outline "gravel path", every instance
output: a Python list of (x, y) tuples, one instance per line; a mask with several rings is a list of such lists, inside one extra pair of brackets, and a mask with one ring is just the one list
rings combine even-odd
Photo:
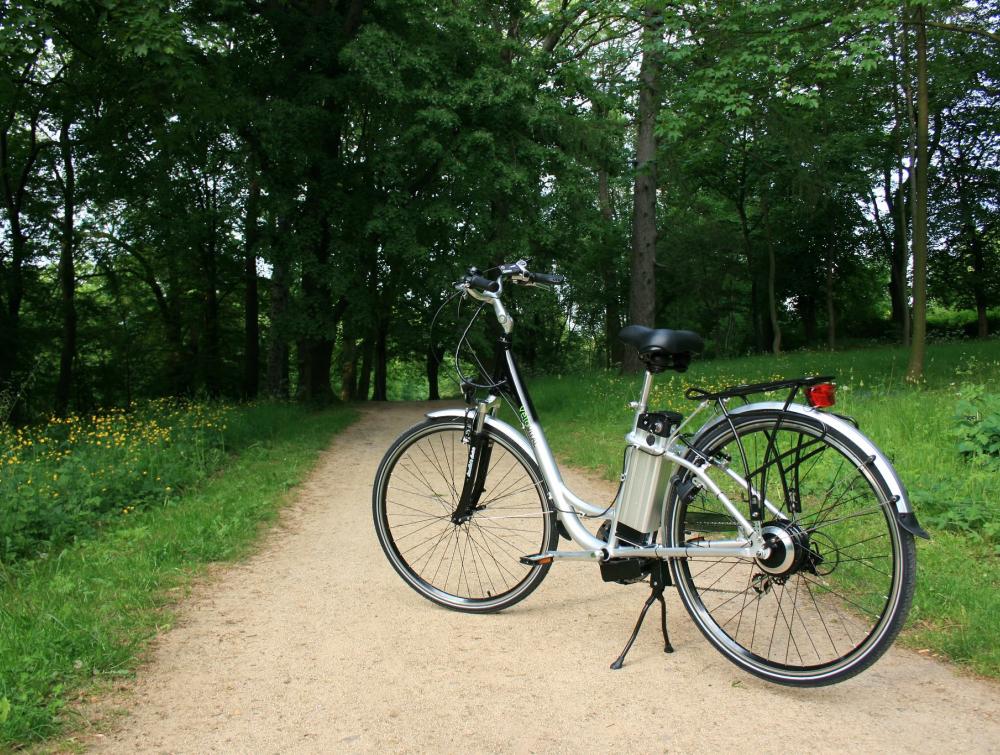
[[(96, 752), (259, 753), (384, 751), (575, 752), (623, 748), (635, 751), (793, 751), (1000, 752), (1000, 686), (960, 676), (947, 666), (906, 650), (894, 649), (872, 668), (846, 683), (813, 691), (776, 687), (743, 673), (713, 650), (697, 631), (673, 592), (668, 597), (674, 655), (664, 655), (655, 615), (644, 628), (621, 671), (608, 670), (630, 632), (649, 588), (602, 583), (593, 564), (557, 563), (536, 593), (501, 615), (474, 616), (441, 609), (415, 594), (391, 569), (376, 541), (370, 514), (371, 484), (378, 461), (395, 436), (432, 407), (427, 404), (393, 404), (366, 408), (360, 421), (341, 434), (326, 452), (279, 527), (254, 557), (221, 573), (181, 607), (178, 625), (160, 638), (132, 690), (117, 701), (126, 710), (110, 732), (89, 736), (88, 743)], [(614, 492), (608, 483), (564, 469), (568, 484), (586, 499), (607, 500)]]

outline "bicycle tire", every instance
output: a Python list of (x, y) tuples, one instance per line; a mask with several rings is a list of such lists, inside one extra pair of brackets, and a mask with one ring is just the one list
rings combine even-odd
[(491, 449), (482, 499), (470, 519), (457, 525), (451, 518), (463, 485), (468, 446), (461, 444), (466, 425), (462, 418), (434, 418), (414, 426), (402, 434), (387, 451), (377, 470), (373, 492), (373, 516), (378, 540), (391, 565), (410, 587), (428, 600), (454, 610), (476, 613), (496, 612), (512, 606), (529, 595), (543, 580), (552, 564), (523, 565), (518, 558), (557, 547), (558, 536), (555, 515), (537, 465), (518, 446), (487, 427), (487, 436)]
[[(848, 436), (812, 417), (770, 409), (741, 413), (716, 424), (695, 440), (689, 458), (725, 459), (743, 477), (747, 461), (751, 484), (782, 516), (765, 509), (764, 533), (773, 547), (769, 558), (748, 560), (706, 555), (671, 560), (671, 570), (681, 599), (698, 628), (715, 648), (740, 668), (772, 682), (794, 686), (822, 686), (843, 681), (866, 669), (888, 649), (905, 622), (915, 589), (916, 559), (913, 536), (899, 525), (888, 483)], [(680, 475), (665, 509), (663, 539), (673, 545), (695, 545), (708, 539), (735, 537), (735, 520), (709, 491), (684, 484), (694, 476), (686, 471)], [(748, 493), (713, 463), (711, 476), (748, 519)]]

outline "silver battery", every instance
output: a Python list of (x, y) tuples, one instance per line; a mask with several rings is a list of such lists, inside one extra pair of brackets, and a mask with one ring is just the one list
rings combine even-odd
[[(661, 522), (661, 512), (671, 464), (662, 456), (655, 456), (645, 452), (641, 448), (631, 447), (628, 459), (618, 507), (618, 522), (643, 533), (649, 533), (659, 529)], [(661, 453), (666, 447), (667, 443), (666, 439), (650, 435), (654, 442), (648, 448)], [(645, 436), (641, 431), (635, 435)]]

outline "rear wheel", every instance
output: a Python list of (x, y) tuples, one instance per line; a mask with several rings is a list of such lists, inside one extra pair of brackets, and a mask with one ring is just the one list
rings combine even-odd
[[(697, 452), (711, 461), (709, 475), (749, 520), (748, 493), (723, 467), (742, 477), (748, 468), (750, 485), (770, 506), (765, 508), (763, 534), (771, 552), (765, 560), (705, 555), (672, 560), (672, 568), (681, 599), (700, 630), (721, 653), (747, 671), (777, 683), (804, 686), (826, 685), (847, 679), (871, 665), (889, 647), (903, 625), (912, 600), (916, 571), (913, 536), (898, 524), (888, 486), (868, 457), (841, 433), (807, 417), (768, 410), (732, 416), (733, 427), (723, 421), (698, 440)], [(693, 476), (689, 473), (677, 485), (665, 519), (666, 539), (672, 545), (698, 546), (712, 540), (737, 538), (736, 521), (709, 491), (685, 483)]]
[(548, 503), (545, 487), (535, 464), (517, 445), (487, 428), (489, 452), (482, 463), (487, 464), (482, 492), (471, 514), (456, 516), (464, 481), (469, 446), (462, 442), (466, 423), (461, 419), (432, 419), (407, 431), (388, 450), (377, 471), (373, 494), (373, 515), (378, 539), (392, 566), (413, 589), (435, 603), (468, 613), (498, 611), (517, 603), (533, 591), (546, 575), (551, 564), (523, 565), (519, 557), (556, 548), (558, 535), (554, 514)]

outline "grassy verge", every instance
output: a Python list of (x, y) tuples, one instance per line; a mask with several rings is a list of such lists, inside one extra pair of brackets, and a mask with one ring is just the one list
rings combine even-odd
[[(839, 384), (837, 411), (856, 417), (863, 431), (889, 454), (908, 488), (921, 524), (933, 534), (930, 542), (918, 540), (918, 587), (904, 643), (945, 656), (979, 673), (1000, 679), (1000, 545), (1000, 500), (996, 493), (1000, 479), (996, 459), (971, 459), (960, 452), (958, 432), (960, 400), (978, 385), (996, 393), (1000, 384), (1000, 341), (945, 343), (929, 347), (926, 379), (919, 387), (905, 384), (906, 350), (895, 348), (876, 348), (834, 353), (822, 352), (695, 363), (687, 374), (662, 376), (654, 390), (653, 407), (687, 412), (695, 405), (683, 399), (683, 389), (689, 385), (716, 386), (808, 374), (836, 374)], [(638, 396), (639, 379), (600, 372), (594, 375), (550, 377), (532, 381), (533, 397), (551, 444), (566, 462), (598, 470), (612, 480), (620, 473), (622, 438), (632, 417), (626, 403)]]
[(226, 429), (229, 449), (239, 448), (238, 454), (224, 456), (212, 474), (190, 484), (183, 494), (163, 499), (157, 505), (136, 508), (103, 525), (99, 534), (44, 557), (17, 561), (0, 569), (0, 748), (54, 736), (71, 720), (68, 703), (84, 689), (132, 672), (148, 640), (170, 623), (171, 591), (188, 584), (207, 563), (234, 559), (246, 553), (261, 531), (261, 523), (273, 520), (289, 488), (302, 480), (332, 436), (353, 420), (355, 412), (344, 408), (312, 413), (295, 406), (265, 405), (230, 411)]

